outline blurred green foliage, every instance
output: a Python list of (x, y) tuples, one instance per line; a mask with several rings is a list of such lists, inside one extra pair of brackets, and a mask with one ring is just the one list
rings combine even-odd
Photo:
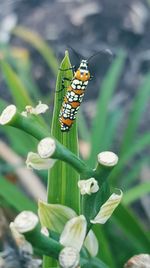
[[(148, 235), (148, 231), (144, 225), (142, 220), (133, 210), (131, 205), (142, 197), (150, 192), (150, 183), (144, 182), (137, 186), (140, 177), (140, 173), (143, 166), (150, 162), (149, 157), (144, 155), (144, 150), (150, 145), (150, 132), (138, 134), (138, 128), (140, 123), (150, 96), (150, 74), (148, 73), (137, 91), (136, 97), (133, 101), (124, 132), (117, 145), (118, 154), (120, 158), (119, 163), (112, 173), (109, 179), (112, 186), (117, 185), (123, 189), (124, 195), (124, 200), (108, 223), (101, 227), (95, 226), (94, 230), (99, 240), (100, 246), (99, 256), (109, 267), (114, 268), (122, 267), (126, 260), (135, 254), (148, 252), (150, 247), (150, 240)], [(109, 106), (120, 78), (123, 73), (126, 56), (123, 51), (119, 51), (117, 57), (112, 63), (100, 87), (100, 93), (97, 101), (95, 118), (93, 120), (91, 130), (89, 130), (83, 113), (80, 112), (79, 121), (79, 131), (81, 139), (86, 141), (90, 145), (91, 149), (90, 155), (87, 161), (93, 168), (96, 161), (96, 154), (101, 151), (106, 150), (115, 150), (114, 143), (121, 121), (124, 120), (125, 112), (124, 107), (117, 108), (112, 111), (109, 110)], [(2, 60), (0, 60), (1, 75), (3, 75), (14, 104), (22, 111), (26, 105), (32, 104), (36, 105), (39, 100), (46, 102), (31, 74), (31, 70), (32, 66), (28, 51), (17, 48), (14, 49), (10, 47), (0, 47), (0, 52)], [(24, 204), (31, 209), (35, 211), (35, 206), (33, 202), (25, 197), (21, 190), (20, 190), (5, 179), (4, 180), (5, 172), (2, 172), (7, 163), (1, 162), (0, 195), (0, 202), (5, 201), (13, 209), (17, 211), (25, 209)], [(32, 45), (39, 52), (54, 75), (57, 73), (58, 63), (51, 48), (35, 33), (31, 32), (27, 29), (19, 27), (13, 31), (13, 33)], [(0, 135), (5, 137), (8, 141), (12, 149), (22, 156), (26, 157), (27, 152), (35, 149), (36, 143), (34, 139), (28, 138), (25, 134), (18, 130), (11, 129), (11, 131), (7, 129), (0, 129)], [(0, 112), (6, 106), (6, 102), (0, 98)], [(49, 127), (49, 122), (46, 117), (44, 122), (41, 118), (41, 124), (47, 124)], [(16, 198), (7, 198), (6, 190), (12, 195)], [(140, 159), (136, 156), (143, 154)]]

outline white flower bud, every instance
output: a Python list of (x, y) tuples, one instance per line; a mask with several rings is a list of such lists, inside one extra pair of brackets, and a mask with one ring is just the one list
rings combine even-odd
[(98, 160), (99, 164), (106, 166), (111, 167), (115, 166), (118, 162), (118, 156), (114, 153), (109, 151), (105, 151), (98, 154)]
[(143, 268), (141, 267), (146, 268), (150, 268), (150, 255), (148, 254), (138, 254), (140, 255), (136, 255), (129, 259), (127, 263), (124, 266), (124, 268)]
[(5, 108), (0, 116), (0, 123), (1, 125), (5, 125), (10, 122), (16, 113), (17, 110), (15, 105), (10, 105)]
[(38, 217), (37, 216), (37, 215), (30, 211), (24, 211), (22, 212), (15, 218), (14, 222), (14, 226), (19, 233), (25, 233), (30, 231), (34, 229), (38, 223), (39, 221)]
[(91, 193), (94, 193), (98, 191), (99, 189), (98, 182), (94, 179), (96, 178), (91, 178), (87, 180), (82, 180), (78, 181), (78, 186), (80, 189), (80, 191), (81, 195), (85, 195), (86, 194), (91, 195)]
[(56, 148), (55, 140), (49, 137), (47, 137), (43, 139), (39, 142), (38, 147), (38, 152), (41, 158), (47, 158), (51, 157), (54, 153)]
[(79, 252), (74, 248), (70, 247), (66, 247), (62, 250), (61, 251), (59, 255), (59, 263), (61, 268), (77, 268), (79, 264)]

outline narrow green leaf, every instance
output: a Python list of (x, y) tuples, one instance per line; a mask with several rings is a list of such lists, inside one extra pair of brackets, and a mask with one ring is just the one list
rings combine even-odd
[(110, 67), (110, 68), (102, 83), (101, 87), (101, 91), (97, 102), (96, 115), (93, 121), (93, 124), (91, 138), (91, 144), (92, 148), (89, 161), (88, 161), (91, 166), (93, 166), (95, 162), (97, 154), (101, 151), (101, 147), (103, 146), (103, 137), (104, 137), (107, 130), (108, 109), (108, 106), (112, 97), (114, 91), (119, 80), (120, 74), (121, 76), (122, 70), (124, 65), (125, 57), (124, 53), (119, 53), (119, 55)]
[(150, 193), (150, 182), (147, 182), (140, 184), (136, 186), (124, 193), (123, 203), (126, 205), (128, 205), (133, 202), (145, 195), (149, 193)]
[(35, 138), (31, 137), (30, 137), (25, 133), (24, 132), (19, 130), (15, 128), (12, 128), (10, 132), (10, 128), (6, 126), (6, 127), (2, 129), (2, 131), (7, 137), (11, 146), (11, 148), (15, 150), (18, 154), (22, 156), (26, 156), (29, 151), (31, 151), (35, 150), (36, 146), (37, 146), (37, 142)]
[(88, 262), (87, 260), (87, 263), (80, 267), (87, 268), (109, 268), (109, 266), (107, 265), (101, 260), (97, 258), (91, 258), (91, 260), (90, 258)]
[[(65, 163), (61, 161), (57, 161), (54, 167), (50, 170), (49, 174), (48, 183), (48, 202), (55, 204), (57, 203), (63, 205), (68, 206), (74, 210), (79, 214), (79, 191), (77, 186), (77, 182), (79, 178), (79, 176), (76, 171)], [(51, 134), (59, 141), (74, 153), (78, 156), (78, 144), (77, 131), (76, 122), (74, 124), (69, 132), (65, 133), (61, 132), (59, 120), (59, 114), (60, 110), (67, 87), (70, 84), (66, 81), (64, 85), (65, 86), (65, 90), (63, 90), (62, 85), (62, 79), (65, 77), (71, 80), (73, 76), (72, 71), (69, 70), (64, 72), (60, 70), (57, 77), (54, 107), (52, 125), (51, 130)], [(60, 66), (61, 69), (67, 69), (71, 67), (68, 52), (66, 52), (65, 56)], [(43, 260), (43, 267), (48, 268), (54, 266), (56, 266), (56, 262), (50, 258), (45, 256)]]
[(132, 104), (132, 109), (130, 113), (129, 114), (127, 125), (125, 129), (123, 140), (121, 148), (121, 152), (122, 156), (125, 152), (127, 152), (131, 145), (134, 141), (137, 129), (139, 125), (140, 120), (144, 111), (145, 111), (147, 105), (150, 99), (150, 73), (148, 73), (145, 77), (143, 83), (138, 90), (138, 92)]
[(105, 262), (110, 266), (108, 267), (115, 268), (115, 264), (113, 256), (111, 252), (110, 244), (108, 240), (107, 235), (105, 231), (104, 227), (98, 224), (99, 225), (94, 225), (93, 228), (95, 234), (99, 242), (99, 249), (98, 256), (96, 256), (102, 260), (103, 261)]
[(109, 150), (113, 150), (113, 143), (116, 137), (116, 135), (119, 125), (122, 120), (124, 115), (124, 111), (120, 109), (115, 110), (112, 114), (113, 115), (110, 115), (108, 119), (109, 123), (107, 127), (107, 130), (104, 137), (103, 144), (101, 146), (101, 151), (106, 150), (111, 151)]
[(120, 177), (122, 172), (125, 167), (127, 163), (129, 163), (136, 154), (147, 148), (148, 145), (149, 147), (150, 141), (150, 134), (149, 132), (138, 138), (136, 143), (132, 144), (132, 145), (128, 151), (122, 157), (119, 162), (119, 163), (114, 169), (109, 177), (109, 181), (110, 179), (114, 185), (118, 179), (119, 180)]
[(16, 70), (18, 75), (20, 78), (20, 79), (26, 88), (27, 88), (30, 95), (34, 101), (35, 104), (35, 102), (37, 103), (38, 101), (43, 99), (43, 96), (42, 96), (39, 88), (33, 77), (32, 70), (32, 64), (30, 60), (30, 58), (28, 58), (23, 61), (22, 58), (20, 59), (16, 62), (16, 58), (15, 60), (14, 57), (12, 63), (14, 67), (15, 65), (15, 70)]
[(146, 232), (143, 227), (139, 222), (139, 219), (137, 219), (136, 215), (128, 209), (122, 204), (120, 204), (117, 209), (113, 216), (112, 216), (122, 228), (125, 233), (132, 239), (134, 240), (137, 245), (141, 248), (141, 252), (145, 251), (149, 251), (150, 245), (150, 238), (148, 237)]
[(30, 97), (29, 97), (26, 89), (17, 75), (11, 67), (7, 62), (3, 60), (4, 61), (0, 61), (0, 65), (6, 81), (9, 89), (13, 98), (14, 102), (18, 108), (18, 109), (23, 110), (26, 105), (32, 105), (32, 101), (31, 101)]
[(11, 183), (1, 176), (0, 177), (0, 197), (4, 199), (9, 205), (19, 212), (23, 211), (24, 210), (30, 210), (34, 212), (37, 212), (37, 207), (35, 203), (27, 198), (16, 186)]
[[(49, 197), (48, 199), (50, 203), (59, 203), (70, 207), (76, 211), (76, 213), (79, 213), (79, 192), (77, 184), (79, 177), (77, 173), (74, 169), (63, 162), (58, 161), (55, 165), (51, 170), (49, 179), (50, 183), (49, 188)], [(78, 156), (78, 140), (77, 136), (76, 121), (71, 128), (69, 132), (62, 132), (60, 128), (59, 114), (63, 99), (66, 90), (58, 91), (62, 89), (62, 79), (65, 77), (72, 80), (72, 71), (68, 70), (70, 71), (63, 72), (65, 71), (59, 71), (57, 79), (56, 88), (54, 108), (53, 118), (51, 130), (51, 134), (59, 141), (74, 153)], [(62, 62), (60, 66), (61, 69), (66, 69), (71, 67), (68, 54), (66, 51), (65, 57)], [(65, 88), (66, 89), (70, 82), (65, 82)]]
[(144, 158), (142, 155), (142, 158), (136, 160), (135, 164), (126, 171), (128, 172), (123, 172), (122, 176), (121, 177), (121, 184), (122, 184), (124, 189), (129, 189), (138, 178), (141, 170), (142, 168), (145, 164), (149, 164), (150, 157), (148, 156), (150, 155), (146, 155)]
[(0, 112), (4, 110), (4, 109), (7, 105), (8, 103), (4, 100), (1, 98), (0, 99)]
[(56, 75), (58, 70), (58, 62), (52, 50), (48, 45), (42, 38), (41, 36), (34, 32), (22, 26), (19, 26), (14, 28), (12, 33), (15, 35), (19, 36), (21, 38), (32, 45), (32, 46), (38, 50), (38, 51), (43, 57), (45, 61), (51, 69), (52, 70), (54, 75)]

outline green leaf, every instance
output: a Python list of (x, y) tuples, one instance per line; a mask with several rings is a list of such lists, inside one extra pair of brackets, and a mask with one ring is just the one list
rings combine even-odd
[(119, 55), (116, 59), (112, 64), (109, 70), (102, 83), (101, 87), (101, 91), (97, 102), (96, 115), (93, 121), (92, 131), (91, 138), (91, 142), (92, 150), (91, 148), (90, 158), (88, 162), (92, 167), (96, 161), (96, 157), (99, 152), (100, 152), (102, 147), (103, 147), (103, 141), (105, 134), (107, 131), (108, 108), (108, 106), (113, 95), (114, 90), (115, 90), (124, 65), (125, 57), (124, 53), (119, 53)]
[(150, 245), (150, 238), (148, 237), (146, 232), (143, 227), (139, 222), (139, 220), (133, 212), (128, 209), (122, 204), (121, 203), (112, 217), (122, 228), (125, 233), (135, 242), (135, 244), (141, 248), (141, 252), (146, 251), (150, 252), (149, 251)]
[[(75, 170), (70, 166), (63, 162), (58, 161), (52, 169), (51, 168), (49, 179), (49, 195), (48, 199), (50, 203), (59, 203), (70, 207), (75, 210), (78, 215), (79, 211), (79, 192), (77, 184), (79, 176)], [(53, 118), (51, 130), (51, 134), (60, 142), (72, 152), (78, 155), (78, 140), (77, 136), (76, 121), (68, 132), (62, 132), (60, 128), (59, 116), (60, 110), (65, 93), (66, 89), (70, 82), (65, 82), (65, 90), (61, 90), (62, 88), (62, 79), (65, 77), (72, 80), (72, 71), (68, 70), (70, 71), (63, 72), (65, 71), (59, 71), (56, 84), (56, 89), (54, 107)], [(61, 69), (67, 69), (71, 67), (69, 59), (68, 52), (66, 52), (65, 56), (60, 66)]]
[(113, 144), (116, 137), (116, 134), (121, 121), (123, 120), (124, 112), (124, 111), (120, 109), (122, 108), (118, 109), (117, 109), (109, 116), (108, 120), (109, 124), (107, 126), (107, 130), (105, 134), (105, 136), (103, 141), (103, 145), (101, 145), (101, 151), (105, 150), (109, 150), (107, 151), (113, 150), (114, 147)]
[(31, 101), (30, 97), (29, 97), (26, 89), (17, 75), (11, 67), (7, 62), (3, 60), (3, 62), (1, 59), (0, 64), (1, 68), (8, 86), (9, 89), (13, 98), (14, 102), (18, 108), (18, 109), (23, 110), (26, 105), (32, 105), (32, 101)]
[(122, 157), (119, 161), (119, 163), (114, 169), (111, 173), (109, 177), (109, 181), (110, 179), (112, 183), (115, 184), (117, 180), (121, 177), (121, 174), (127, 163), (129, 163), (136, 154), (147, 148), (148, 145), (149, 147), (150, 141), (150, 132), (144, 134), (144, 135), (139, 138), (138, 138), (136, 143), (132, 143), (132, 146), (128, 150)]
[(52, 70), (54, 75), (56, 75), (59, 67), (58, 62), (54, 55), (54, 53), (50, 47), (48, 45), (41, 37), (41, 36), (34, 32), (24, 27), (20, 26), (14, 28), (12, 33), (15, 35), (16, 35), (32, 45), (32, 46), (38, 50), (38, 51), (43, 57), (45, 61), (51, 69)]
[(95, 234), (99, 242), (99, 250), (98, 255), (97, 257), (108, 264), (110, 268), (115, 268), (115, 264), (114, 259), (115, 259), (112, 254), (108, 238), (107, 237), (107, 233), (105, 231), (105, 227), (104, 227), (100, 225), (94, 225), (93, 228)]
[(109, 268), (109, 266), (107, 265), (101, 260), (97, 258), (91, 258), (91, 260), (90, 258), (88, 262), (87, 260), (87, 263), (80, 267), (87, 268)]
[(127, 189), (133, 185), (133, 181), (134, 182), (138, 179), (140, 172), (142, 168), (145, 164), (150, 164), (148, 163), (150, 159), (149, 155), (146, 155), (144, 158), (142, 155), (142, 157), (136, 160), (134, 165), (127, 170), (127, 172), (123, 173), (121, 177), (121, 183), (124, 189)]
[[(77, 173), (72, 167), (61, 161), (57, 161), (54, 167), (49, 171), (48, 186), (48, 203), (59, 204), (64, 205), (69, 207), (76, 211), (77, 215), (79, 212), (79, 192), (77, 184), (79, 177)], [(56, 87), (54, 106), (52, 125), (51, 130), (51, 134), (60, 142), (78, 156), (78, 143), (77, 132), (76, 121), (71, 128), (69, 132), (65, 133), (61, 132), (59, 120), (59, 116), (60, 110), (67, 87), (70, 84), (66, 81), (64, 85), (65, 86), (65, 90), (63, 90), (62, 85), (62, 79), (65, 77), (71, 80), (73, 76), (72, 71), (69, 70), (64, 72), (64, 71), (59, 70), (57, 78)], [(68, 52), (66, 52), (63, 60), (60, 66), (61, 69), (67, 69), (71, 67)], [(52, 266), (56, 266), (56, 262), (52, 259), (48, 257), (44, 257), (44, 261), (43, 267), (48, 268)]]
[(130, 113), (129, 114), (127, 125), (125, 129), (123, 140), (121, 148), (121, 152), (122, 156), (125, 152), (127, 152), (131, 145), (132, 144), (134, 143), (135, 139), (136, 132), (139, 125), (140, 120), (143, 114), (150, 99), (150, 73), (148, 73), (145, 77), (143, 83), (138, 90), (138, 93), (135, 98), (132, 104), (132, 109)]
[(146, 182), (141, 184), (140, 184), (127, 191), (128, 192), (124, 193), (123, 203), (126, 205), (128, 205), (133, 202), (145, 195), (149, 193), (150, 193), (150, 182)]
[(17, 187), (17, 186), (14, 185), (1, 176), (0, 177), (0, 197), (4, 199), (9, 205), (19, 212), (23, 211), (24, 210), (30, 210), (34, 212), (37, 212), (37, 207), (35, 203), (27, 198)]

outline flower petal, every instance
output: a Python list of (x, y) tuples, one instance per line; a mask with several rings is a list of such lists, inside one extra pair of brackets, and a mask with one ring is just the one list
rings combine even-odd
[(94, 193), (98, 191), (99, 189), (98, 182), (94, 179), (96, 178), (91, 178), (87, 180), (82, 180), (78, 181), (78, 186), (80, 189), (80, 191), (81, 195), (85, 195), (86, 194), (91, 195), (91, 193)]
[(35, 108), (35, 111), (34, 111), (36, 115), (40, 114), (45, 113), (48, 109), (49, 108), (47, 104), (42, 104), (42, 103), (40, 100), (39, 103)]
[(70, 208), (62, 205), (56, 204), (48, 204), (40, 200), (38, 206), (38, 212), (41, 224), (43, 226), (51, 230), (56, 232), (61, 233), (67, 221), (76, 216), (76, 213)]
[(48, 229), (44, 226), (41, 228), (41, 233), (46, 236), (49, 237), (49, 233)]
[(96, 236), (92, 230), (90, 230), (85, 240), (84, 245), (89, 252), (92, 257), (95, 257), (97, 255), (99, 248), (98, 240), (97, 240)]
[(96, 217), (92, 220), (90, 222), (94, 224), (98, 223), (103, 224), (109, 219), (115, 209), (119, 204), (122, 198), (123, 194), (121, 190), (120, 189), (120, 194), (117, 194), (113, 193), (109, 198), (102, 206), (100, 209), (100, 210)]
[(30, 105), (27, 105), (25, 108), (25, 112), (24, 110), (21, 114), (26, 117), (31, 114), (36, 115), (38, 115), (46, 112), (49, 107), (47, 106), (49, 105), (43, 104), (42, 103), (40, 100), (39, 103), (35, 108)]
[(51, 158), (44, 159), (40, 157), (37, 153), (29, 152), (27, 156), (26, 164), (28, 168), (33, 168), (38, 170), (49, 169), (55, 164), (56, 160), (54, 159), (49, 159)]
[(65, 226), (63, 231), (60, 237), (60, 243), (65, 246), (68, 247), (72, 247), (78, 250), (78, 253), (81, 249), (85, 238), (86, 233), (87, 225), (86, 219), (85, 219), (84, 215), (80, 215), (80, 216), (75, 217), (68, 221)]

